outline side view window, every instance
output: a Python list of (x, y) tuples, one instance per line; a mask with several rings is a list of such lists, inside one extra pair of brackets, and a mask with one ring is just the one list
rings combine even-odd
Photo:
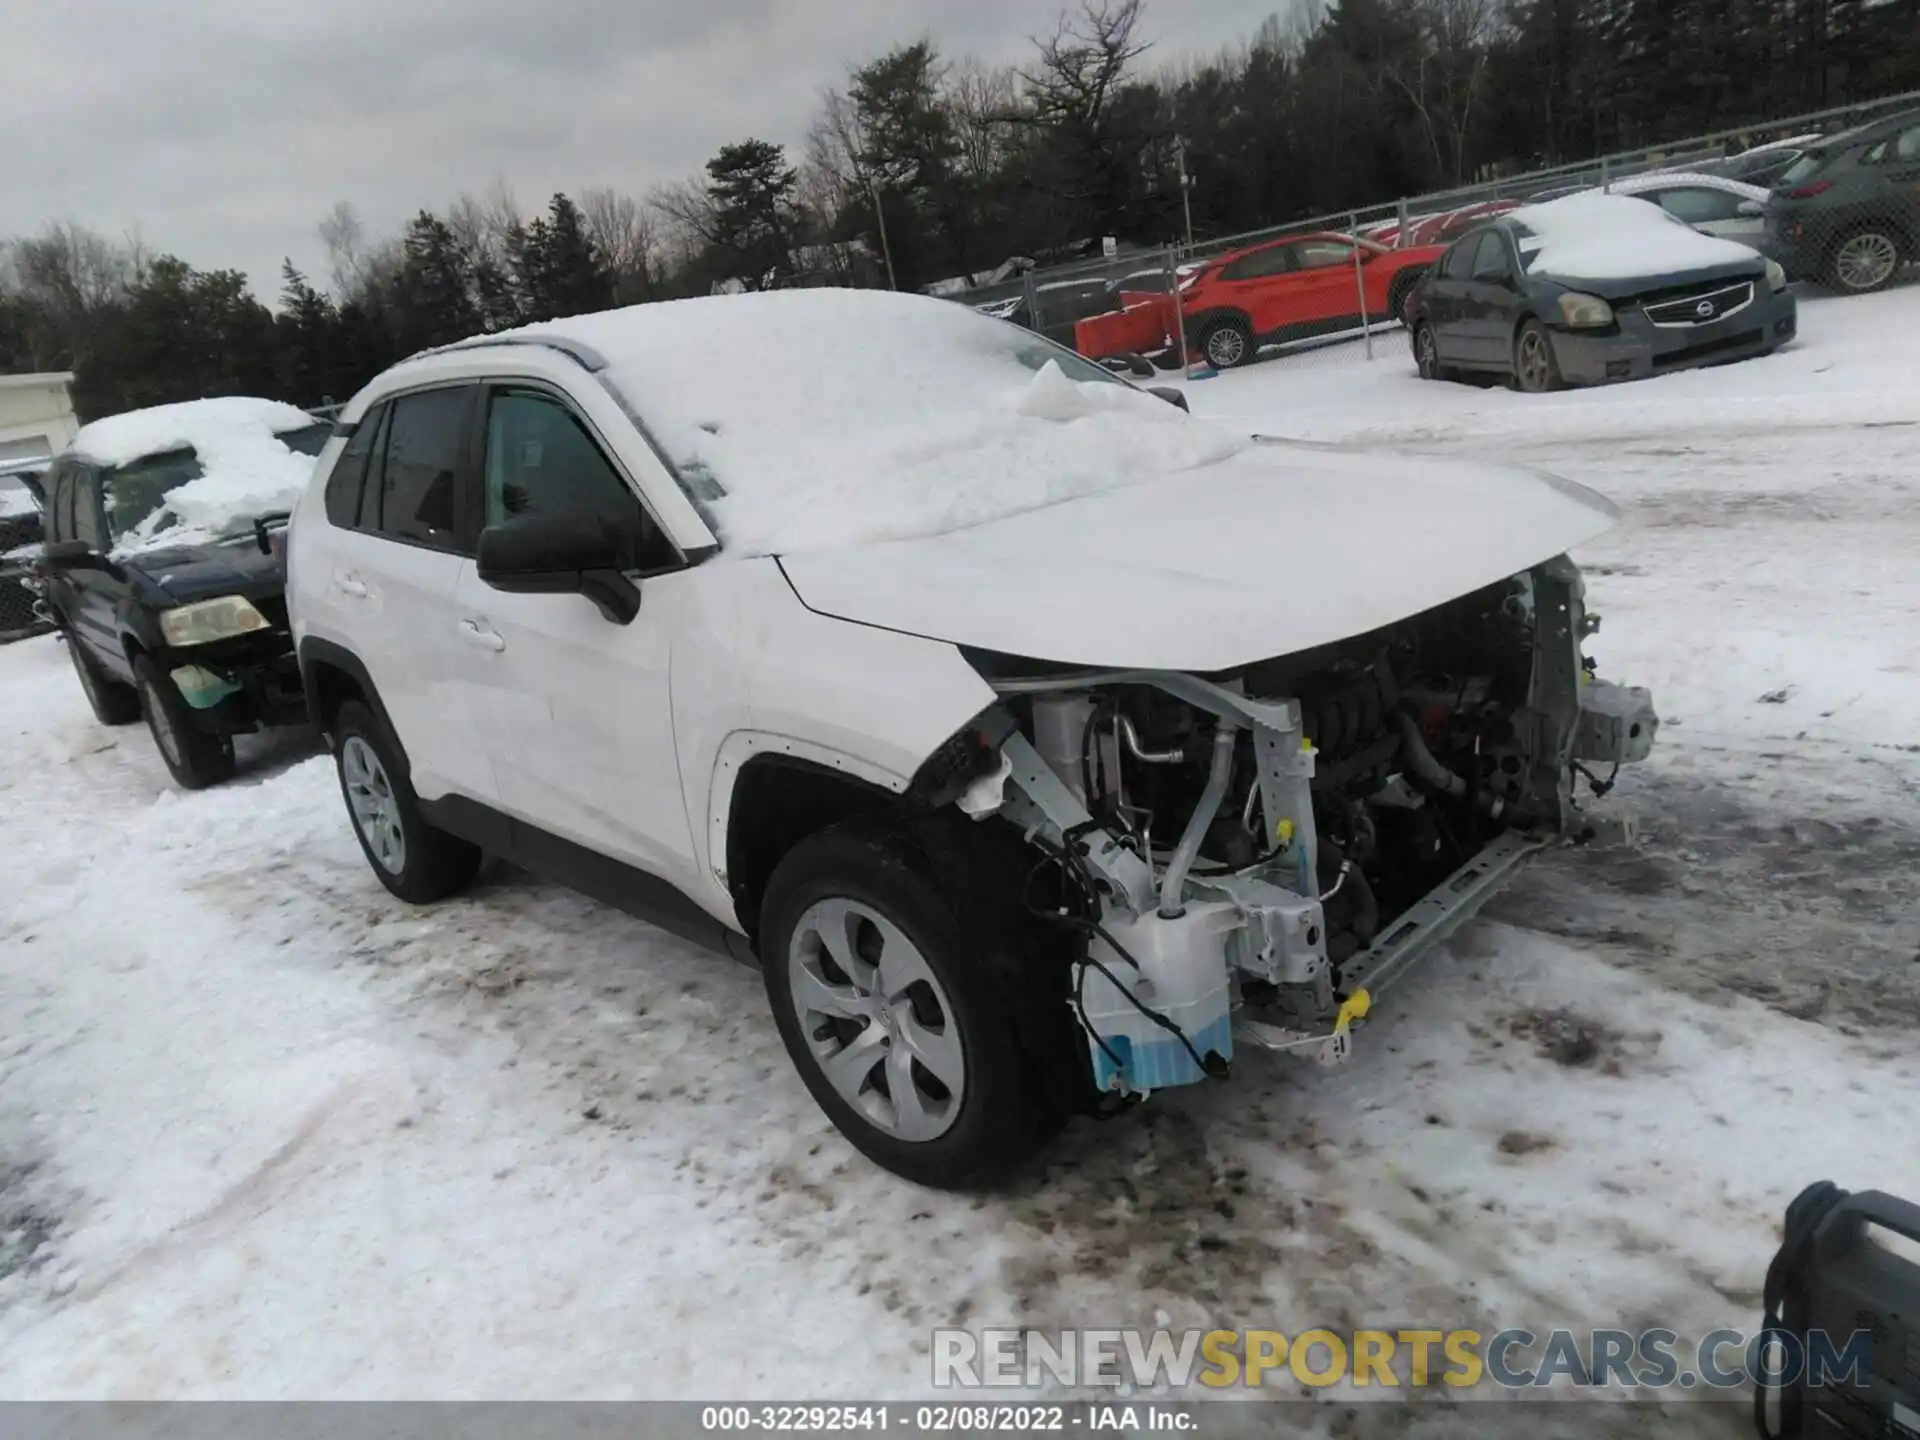
[(71, 538), (71, 468), (64, 462), (56, 461), (45, 479), (45, 522), (46, 538), (49, 543), (56, 543)]
[(1511, 270), (1504, 242), (1497, 231), (1490, 230), (1483, 233), (1478, 240), (1473, 269), (1473, 278), (1482, 281), (1499, 281), (1510, 277)]
[(492, 394), (488, 417), (485, 474), (485, 526), (499, 525), (521, 516), (583, 515), (597, 517), (638, 535), (638, 564), (643, 571), (669, 567), (679, 562), (677, 553), (579, 420), (557, 399), (542, 392), (504, 390)]
[(1337, 241), (1306, 241), (1294, 247), (1299, 269), (1315, 269), (1352, 263), (1353, 247)]
[(1250, 254), (1228, 266), (1221, 274), (1224, 280), (1242, 280), (1265, 277), (1284, 273), (1292, 268), (1292, 252), (1295, 247), (1288, 245), (1276, 245)]
[(73, 501), (71, 538), (83, 541), (93, 550), (102, 553), (106, 550), (101, 525), (98, 499), (91, 473), (86, 471), (74, 471), (70, 485)]
[(1474, 256), (1480, 243), (1478, 237), (1469, 237), (1455, 243), (1442, 258), (1440, 265), (1441, 274), (1444, 278), (1458, 280), (1469, 278), (1472, 272)]
[(369, 457), (385, 414), (385, 406), (377, 406), (365, 414), (340, 454), (328, 479), (325, 494), (325, 511), (330, 524), (342, 528), (353, 528), (357, 522)]
[(1689, 224), (1698, 224), (1735, 218), (1740, 201), (1737, 196), (1724, 192), (1698, 187), (1683, 187), (1660, 192), (1659, 202), (1668, 213)]
[[(440, 549), (457, 549), (456, 491), (461, 446), (473, 392), (465, 386), (399, 396), (391, 404), (377, 492), (370, 480), (362, 507), (362, 524), (388, 537)], [(369, 525), (368, 503), (377, 505)]]

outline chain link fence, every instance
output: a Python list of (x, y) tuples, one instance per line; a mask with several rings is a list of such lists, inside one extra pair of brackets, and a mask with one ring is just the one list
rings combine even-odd
[(1262, 359), (1288, 357), (1296, 364), (1407, 356), (1401, 309), (1414, 283), (1454, 240), (1517, 206), (1597, 189), (1640, 196), (1704, 232), (1741, 242), (1780, 262), (1791, 278), (1847, 294), (1884, 288), (1920, 259), (1920, 91), (1565, 165), (1490, 177), (1476, 184), (1235, 235), (1155, 248), (1124, 249), (1100, 259), (1047, 268), (951, 298), (1027, 326), (1097, 362), (1143, 374), (1164, 370), (1202, 376)]

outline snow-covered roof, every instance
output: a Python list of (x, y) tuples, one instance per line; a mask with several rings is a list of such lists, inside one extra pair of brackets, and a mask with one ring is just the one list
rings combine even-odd
[(82, 427), (70, 448), (72, 453), (103, 466), (121, 466), (148, 457), (191, 448), (198, 461), (200, 475), (166, 492), (162, 503), (117, 541), (116, 555), (163, 545), (200, 543), (228, 532), (250, 516), (293, 508), (312, 474), (314, 457), (290, 450), (277, 436), (316, 424), (315, 418), (290, 404), (249, 397), (223, 397), (149, 408), (106, 418)]
[(1626, 195), (1586, 192), (1536, 205), (1522, 206), (1504, 217), (1532, 232), (1518, 242), (1530, 270), (1569, 279), (1614, 280), (1755, 260), (1758, 254), (1747, 246), (1702, 234), (1655, 205)]
[(1693, 186), (1717, 190), (1737, 195), (1741, 198), (1764, 202), (1770, 193), (1766, 188), (1723, 176), (1688, 172), (1668, 172), (1628, 177), (1612, 182), (1612, 193), (1634, 195), (1649, 191), (1685, 186)]
[(607, 377), (635, 409), (691, 489), (700, 492), (730, 552), (766, 554), (940, 533), (1099, 492), (1142, 483), (1223, 458), (1248, 442), (1193, 418), (1024, 329), (941, 299), (889, 292), (821, 289), (656, 303), (547, 323), (527, 330), (574, 339), (608, 358)]

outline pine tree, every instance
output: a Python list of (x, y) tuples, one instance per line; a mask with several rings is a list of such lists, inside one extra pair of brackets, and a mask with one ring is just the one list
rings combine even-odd
[(791, 273), (795, 229), (794, 198), (798, 177), (781, 147), (755, 138), (723, 147), (707, 164), (709, 196), (713, 207), (714, 247), (723, 261), (752, 289), (765, 289)]

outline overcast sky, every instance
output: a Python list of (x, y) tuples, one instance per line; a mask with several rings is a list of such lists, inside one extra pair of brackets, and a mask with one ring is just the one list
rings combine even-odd
[[(0, 134), (9, 137), (0, 166), (0, 237), (32, 231), (51, 219), (73, 220), (116, 236), (136, 230), (150, 251), (172, 251), (199, 268), (245, 268), (262, 300), (275, 300), (283, 255), (325, 284), (326, 264), (315, 226), (339, 199), (353, 202), (371, 236), (395, 232), (414, 211), (504, 182), (529, 211), (554, 191), (609, 186), (642, 194), (654, 182), (691, 176), (720, 144), (753, 135), (799, 147), (823, 89), (889, 46), (929, 35), (948, 56), (971, 53), (993, 63), (1026, 59), (1031, 35), (1052, 29), (1058, 6), (1030, 0), (576, 0), (5, 0), (0, 6)], [(1148, 61), (1213, 50), (1249, 36), (1278, 0), (1149, 0), (1144, 34), (1156, 43)]]

